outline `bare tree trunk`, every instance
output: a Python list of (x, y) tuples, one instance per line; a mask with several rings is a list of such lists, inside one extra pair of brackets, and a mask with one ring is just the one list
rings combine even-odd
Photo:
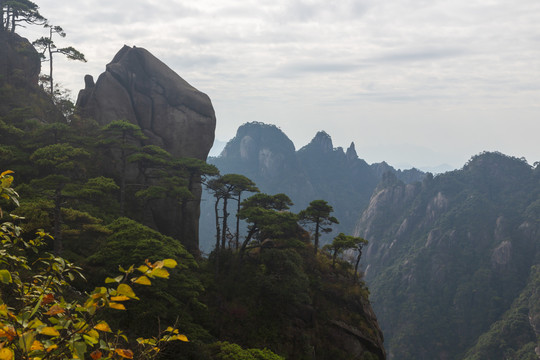
[(238, 194), (238, 200), (237, 198), (238, 203), (237, 203), (236, 222), (236, 228), (235, 243), (235, 247), (237, 251), (239, 248), (239, 225), (240, 221), (239, 214), (240, 210), (241, 194)]
[(360, 261), (362, 254), (362, 250), (360, 249), (359, 248), (358, 253), (355, 264), (355, 275), (358, 276), (358, 269)]
[(216, 244), (215, 248), (216, 252), (219, 252), (220, 246), (220, 238), (221, 238), (220, 234), (219, 215), (219, 210), (218, 206), (219, 202), (219, 199), (217, 199), (215, 203), (214, 212), (215, 210), (216, 229)]
[(315, 250), (314, 248), (315, 254), (317, 254), (319, 246), (319, 228), (320, 226), (319, 221), (316, 221), (315, 233), (314, 240), (314, 244)]
[[(51, 44), (48, 45), (49, 57), (49, 69), (50, 75), (49, 73), (50, 79), (49, 77), (50, 85), (50, 95), (52, 99), (54, 96), (54, 91), (53, 72), (53, 55), (51, 47)], [(50, 35), (50, 39), (52, 39), (52, 28), (51, 26)]]
[(62, 222), (61, 211), (61, 188), (57, 188), (55, 191), (54, 200), (55, 205), (54, 212), (54, 239), (53, 250), (55, 255), (60, 255), (63, 249), (62, 244), (61, 226)]
[(227, 208), (227, 204), (228, 198), (225, 196), (223, 200), (224, 201), (223, 210), (223, 216), (222, 235), (221, 233), (222, 239), (222, 243), (221, 245), (222, 249), (225, 249), (226, 240), (227, 226), (227, 220), (229, 213), (228, 215)]
[(5, 30), (4, 21), (4, 1), (6, 0), (0, 0), (0, 31), (4, 31)]

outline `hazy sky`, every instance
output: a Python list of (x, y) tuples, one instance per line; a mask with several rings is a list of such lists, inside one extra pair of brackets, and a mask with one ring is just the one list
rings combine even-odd
[[(332, 135), (334, 146), (346, 147), (354, 140), (360, 157), (370, 162), (385, 160), (394, 165), (432, 166), (445, 163), (459, 168), (473, 155), (485, 150), (495, 150), (518, 157), (526, 157), (531, 164), (540, 159), (540, 0), (530, 0), (203, 0), (193, 1), (171, 0), (69, 0), (34, 0), (52, 24), (62, 26), (69, 36), (55, 40), (59, 46), (74, 46), (86, 55), (88, 63), (57, 61), (56, 79), (76, 93), (83, 87), (83, 75), (90, 74), (96, 78), (124, 44), (146, 48), (191, 84), (211, 97), (217, 116), (216, 139), (227, 140), (233, 137), (239, 125), (252, 121), (277, 124), (299, 148), (307, 144), (320, 129)], [(36, 38), (36, 29), (28, 36)]]

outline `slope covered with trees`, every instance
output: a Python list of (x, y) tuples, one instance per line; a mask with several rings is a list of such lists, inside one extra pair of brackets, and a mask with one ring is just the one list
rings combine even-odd
[[(0, 273), (0, 355), (2, 359), (24, 358), (90, 358), (232, 359), (301, 359), (322, 358), (385, 359), (381, 333), (368, 301), (368, 290), (350, 264), (325, 252), (315, 254), (310, 234), (298, 225), (296, 213), (285, 211), (291, 202), (282, 194), (245, 199), (258, 188), (252, 181), (241, 175), (220, 176), (216, 168), (199, 159), (174, 157), (162, 147), (144, 142), (147, 135), (136, 123), (119, 119), (102, 125), (76, 109), (66, 113), (53, 96), (38, 85), (40, 57), (30, 43), (12, 31), (20, 17), (14, 17), (12, 6), (36, 5), (26, 1), (0, 1), (4, 27), (0, 33), (0, 168), (15, 171), (2, 174), (1, 224)], [(235, 217), (221, 216), (219, 224), (226, 236), (207, 260), (195, 250), (186, 251), (184, 230), (187, 226), (178, 214), (199, 215), (189, 210), (202, 184), (210, 183), (210, 177), (219, 180), (215, 199), (226, 199), (252, 226), (249, 241), (239, 237)], [(174, 230), (167, 234), (160, 233), (160, 217), (149, 211), (148, 203), (161, 204), (160, 199), (166, 199), (168, 215), (176, 220)], [(71, 276), (71, 269), (84, 274), (85, 279)], [(59, 286), (48, 287), (46, 279), (55, 279)], [(40, 239), (40, 248), (34, 253), (36, 232)], [(24, 264), (24, 272), (12, 265), (14, 261)], [(18, 198), (15, 191), (22, 195), (18, 205), (10, 201)], [(26, 248), (13, 247), (15, 243), (32, 245)], [(120, 329), (121, 333), (108, 334), (109, 329)], [(94, 306), (101, 309), (98, 316), (93, 312)], [(113, 277), (120, 270), (121, 276)]]
[(499, 153), (483, 153), (474, 157), (461, 169), (434, 177), (429, 176), (421, 183), (407, 185), (390, 175), (386, 176), (376, 189), (358, 224), (356, 234), (370, 241), (363, 261), (367, 268), (366, 273), (378, 317), (386, 336), (390, 359), (534, 359), (539, 338), (536, 290), (537, 274), (535, 267), (540, 262), (539, 239), (540, 168), (531, 166), (521, 159), (509, 157)]
[[(340, 232), (351, 233), (360, 214), (368, 204), (370, 196), (384, 173), (390, 171), (407, 183), (421, 180), (425, 174), (418, 170), (396, 170), (384, 162), (370, 165), (358, 157), (353, 143), (346, 151), (339, 147), (334, 149), (331, 137), (325, 132), (319, 132), (308, 145), (296, 151), (291, 140), (277, 126), (256, 122), (252, 122), (240, 126), (235, 137), (228, 143), (220, 156), (208, 158), (208, 162), (218, 167), (222, 173), (235, 173), (245, 175), (254, 181), (263, 192), (271, 194), (284, 193), (289, 196), (294, 204), (291, 210), (298, 211), (305, 209), (313, 199), (323, 199), (335, 207), (335, 216), (340, 222), (333, 227), (333, 232), (322, 239), (324, 244)], [(209, 195), (203, 194), (203, 202), (201, 206), (201, 248), (206, 251), (211, 249), (211, 234), (206, 230), (212, 218), (211, 202), (207, 201)]]

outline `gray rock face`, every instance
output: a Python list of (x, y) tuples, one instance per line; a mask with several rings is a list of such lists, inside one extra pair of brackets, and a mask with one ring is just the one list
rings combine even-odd
[(40, 59), (38, 54), (28, 40), (15, 33), (7, 32), (0, 32), (0, 75), (5, 78), (10, 78), (13, 80), (19, 80), (25, 83), (34, 85), (38, 85), (38, 78), (41, 67)]
[[(80, 91), (77, 101), (78, 108), (82, 115), (96, 120), (99, 124), (104, 125), (116, 120), (126, 120), (140, 127), (147, 138), (143, 143), (161, 146), (175, 157), (189, 157), (205, 160), (213, 144), (216, 121), (214, 109), (208, 96), (194, 88), (166, 65), (146, 50), (142, 48), (124, 46), (107, 66), (105, 72), (101, 74), (95, 83), (91, 76), (85, 76), (85, 89)], [(154, 227), (165, 234), (178, 237), (192, 254), (198, 252), (198, 224), (201, 189), (199, 184), (192, 192), (197, 200), (190, 203), (181, 223), (188, 228), (178, 229), (179, 219), (174, 217), (170, 207), (162, 202), (151, 205), (152, 219), (147, 225)]]
[(150, 143), (161, 146), (175, 156), (205, 159), (213, 143), (216, 120), (214, 109), (208, 96), (190, 85), (166, 65), (146, 50), (142, 48), (124, 46), (107, 66), (105, 72), (101, 74), (94, 85), (92, 78), (85, 79), (86, 88), (79, 93), (77, 104), (87, 115), (104, 125), (116, 120), (124, 119), (141, 126)]

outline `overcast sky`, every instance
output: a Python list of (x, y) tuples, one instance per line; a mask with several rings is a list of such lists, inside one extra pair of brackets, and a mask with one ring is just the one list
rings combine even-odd
[(57, 61), (56, 79), (77, 94), (87, 73), (97, 78), (124, 44), (146, 48), (191, 84), (211, 97), (217, 116), (216, 139), (229, 140), (242, 123), (254, 121), (276, 124), (290, 137), (298, 149), (308, 143), (320, 129), (332, 135), (334, 146), (348, 147), (353, 140), (360, 157), (372, 162), (385, 160), (394, 165), (434, 166), (443, 163), (459, 168), (473, 155), (485, 150), (497, 150), (509, 155), (526, 158), (531, 164), (540, 159), (540, 0), (202, 0), (194, 1), (172, 0), (34, 0), (52, 24), (62, 26), (68, 37), (55, 40), (60, 47), (72, 45), (86, 55), (88, 63)]

